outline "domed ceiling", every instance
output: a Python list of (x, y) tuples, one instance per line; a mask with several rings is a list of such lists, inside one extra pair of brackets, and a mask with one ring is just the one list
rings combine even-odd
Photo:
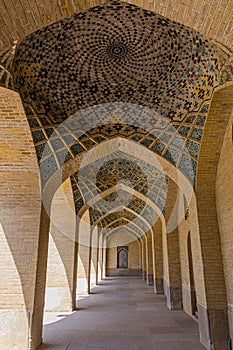
[[(194, 186), (201, 142), (209, 107), (214, 90), (220, 84), (231, 79), (232, 72), (227, 59), (220, 61), (218, 48), (197, 31), (160, 15), (121, 1), (109, 1), (102, 5), (60, 20), (32, 33), (0, 57), (2, 69), (0, 73), (1, 83), (18, 90), (22, 98), (34, 141), (41, 173), (42, 185), (44, 187), (57, 171), (74, 158), (85, 154), (100, 143), (119, 136), (127, 138), (142, 145), (154, 153), (164, 158), (186, 175)], [(153, 169), (154, 177), (143, 173), (142, 169), (146, 169), (144, 162), (136, 162), (119, 153), (116, 159), (105, 159), (105, 164), (98, 162), (87, 167), (80, 184), (80, 172), (71, 177), (77, 213), (93, 197), (95, 192), (103, 196), (105, 202), (98, 201), (92, 212), (93, 222), (99, 220), (98, 226), (104, 229), (134, 222), (131, 228), (135, 233), (135, 226), (141, 232), (148, 228), (146, 223), (151, 214), (151, 209), (141, 197), (134, 194), (127, 206), (116, 214), (103, 215), (106, 211), (104, 205), (117, 202), (116, 189), (106, 195), (107, 190), (115, 188), (117, 183), (122, 180), (130, 182), (133, 190), (148, 198), (153, 193), (157, 194), (151, 199), (163, 213), (166, 201), (166, 190), (155, 183), (161, 175)], [(96, 181), (90, 180), (91, 173), (97, 174)], [(136, 216), (145, 212), (145, 221)], [(123, 193), (127, 198), (127, 191), (123, 188)]]
[(21, 94), (32, 132), (42, 176), (42, 182), (44, 186), (51, 176), (65, 163), (93, 147), (98, 143), (117, 136), (130, 138), (165, 158), (186, 174), (194, 184), (201, 139), (210, 101), (215, 87), (219, 84), (217, 52), (215, 47), (198, 32), (159, 15), (121, 1), (111, 1), (52, 24), (29, 35), (16, 49), (14, 61), (11, 67), (15, 87)]
[(37, 113), (45, 113), (50, 116), (53, 122), (61, 122), (81, 109), (98, 104), (117, 101), (135, 103), (153, 108), (163, 116), (169, 118), (173, 121), (181, 122), (189, 112), (198, 111), (204, 100), (210, 99), (213, 88), (217, 83), (217, 57), (215, 49), (202, 35), (182, 25), (140, 8), (118, 1), (114, 1), (78, 14), (44, 28), (30, 35), (17, 48), (12, 70), (14, 76), (15, 88), (19, 90), (23, 100), (29, 102)]

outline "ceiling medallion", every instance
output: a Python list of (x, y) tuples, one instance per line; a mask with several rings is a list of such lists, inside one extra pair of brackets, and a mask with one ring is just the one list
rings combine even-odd
[(110, 56), (114, 58), (120, 58), (124, 56), (126, 52), (125, 46), (121, 44), (117, 43), (114, 43), (110, 45), (108, 49), (109, 53)]

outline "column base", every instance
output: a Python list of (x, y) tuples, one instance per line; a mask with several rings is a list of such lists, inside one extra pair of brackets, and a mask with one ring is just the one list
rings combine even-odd
[(199, 328), (200, 336), (200, 342), (209, 350), (224, 350), (228, 349), (228, 341), (230, 336), (229, 333), (229, 327), (227, 310), (222, 309), (216, 310), (215, 309), (209, 310), (205, 309), (202, 305), (197, 305), (198, 311)]
[(164, 294), (164, 289), (163, 278), (155, 278), (154, 281), (154, 293), (157, 294)]
[(89, 288), (89, 284), (87, 279), (85, 278), (78, 278), (77, 283), (77, 295), (88, 295), (90, 291)]
[(147, 278), (147, 272), (145, 270), (143, 273), (143, 278), (146, 282)]
[(42, 334), (43, 312), (43, 305), (42, 305), (30, 312), (25, 309), (10, 309), (0, 310), (0, 349), (9, 350), (35, 350), (39, 347), (42, 342)]
[(233, 342), (233, 310), (228, 310), (229, 327), (230, 329), (230, 336)]
[(28, 334), (29, 332), (29, 322), (26, 310), (10, 309), (6, 309), (4, 310), (0, 310), (0, 335), (1, 333), (0, 342), (0, 349), (9, 350), (28, 350), (29, 342)]
[(154, 281), (153, 274), (147, 274), (147, 285), (153, 286), (154, 285)]
[(46, 289), (45, 302), (45, 311), (52, 312), (69, 312), (73, 311), (73, 306), (72, 295), (70, 289), (66, 287), (47, 287)]
[(169, 287), (168, 285), (167, 290), (167, 307), (171, 310), (181, 310), (183, 309), (182, 300), (182, 291), (181, 287)]

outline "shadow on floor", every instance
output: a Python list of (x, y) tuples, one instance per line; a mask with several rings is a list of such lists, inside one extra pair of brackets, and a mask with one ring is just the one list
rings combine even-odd
[(165, 297), (161, 295), (155, 295), (153, 292), (153, 287), (146, 286), (143, 280), (136, 278), (120, 278), (108, 278), (102, 281), (101, 285), (93, 289), (93, 294), (78, 301), (78, 310), (69, 315), (60, 313), (45, 313), (44, 339), (44, 343), (38, 350), (93, 350), (95, 349), (110, 350), (204, 350), (204, 348), (199, 342), (198, 327), (197, 323), (182, 311), (169, 311), (165, 304)]

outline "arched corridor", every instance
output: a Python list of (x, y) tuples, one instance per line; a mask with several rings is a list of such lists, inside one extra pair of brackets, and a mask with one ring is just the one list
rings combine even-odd
[(60, 313), (47, 313), (45, 316), (44, 339), (44, 344), (38, 350), (45, 350), (49, 349), (58, 350), (91, 350), (89, 349), (116, 350), (120, 349), (129, 350), (138, 350), (142, 349), (149, 350), (204, 350), (198, 339), (198, 326), (197, 322), (188, 317), (183, 311), (175, 311), (172, 313), (166, 308), (164, 296), (158, 296), (153, 293), (153, 287), (146, 286), (141, 279), (134, 277), (110, 277), (102, 281), (98, 287), (93, 288), (92, 293), (88, 296), (81, 298), (78, 303), (78, 309), (69, 315)]
[(0, 350), (36, 350), (41, 349), (68, 350), (93, 349), (183, 349), (232, 350), (233, 330), (233, 134), (232, 130), (233, 120), (233, 0), (131, 0), (127, 2), (119, 0), (29, 0), (0, 0)]

